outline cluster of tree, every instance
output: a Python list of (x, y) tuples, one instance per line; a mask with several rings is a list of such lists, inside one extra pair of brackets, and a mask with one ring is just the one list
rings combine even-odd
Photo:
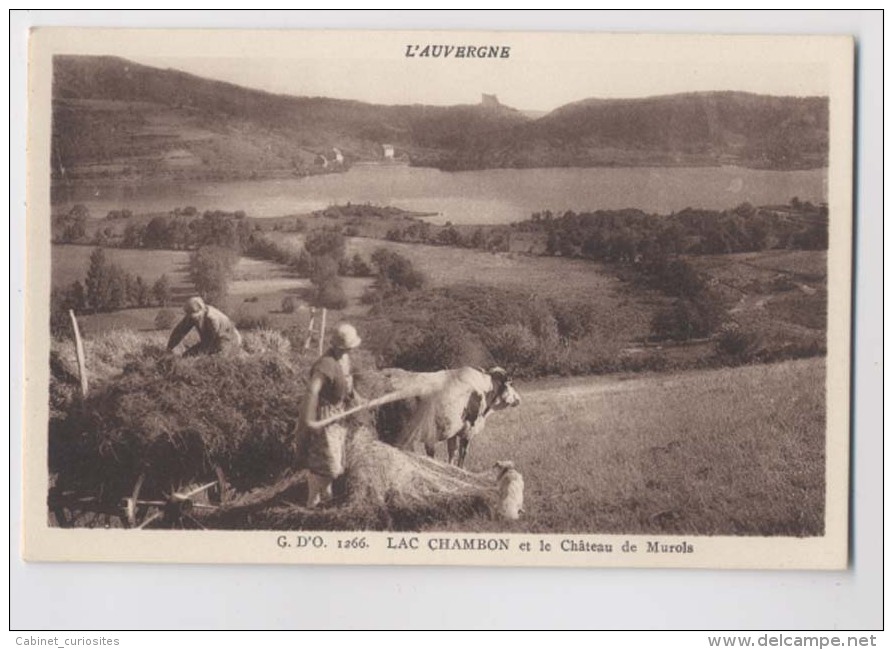
[(363, 301), (367, 304), (379, 303), (398, 294), (414, 291), (422, 288), (426, 283), (426, 279), (423, 273), (414, 268), (409, 259), (397, 253), (384, 248), (378, 248), (372, 255), (371, 260), (376, 269), (376, 279), (374, 283), (363, 297)]
[(112, 210), (108, 212), (105, 218), (107, 220), (130, 219), (133, 215), (132, 211), (128, 209), (122, 209), (120, 210)]
[(393, 293), (372, 308), (372, 316), (384, 316), (386, 332), (373, 332), (375, 340), (382, 341), (380, 352), (386, 364), (418, 371), (429, 371), (465, 365), (501, 365), (516, 374), (529, 376), (569, 372), (572, 364), (584, 361), (581, 355), (590, 355), (585, 361), (590, 364), (600, 352), (593, 343), (596, 305), (583, 301), (558, 299), (548, 300), (521, 292), (486, 286), (451, 286)]
[(198, 294), (211, 303), (218, 303), (227, 296), (229, 283), (232, 278), (235, 266), (239, 259), (238, 253), (232, 248), (212, 245), (199, 248), (190, 255), (189, 266), (189, 274)]
[(656, 289), (673, 298), (672, 303), (655, 314), (651, 324), (652, 336), (657, 339), (683, 341), (710, 336), (722, 322), (724, 311), (720, 297), (713, 291), (702, 275), (698, 273), (690, 263), (683, 259), (655, 258), (637, 267), (637, 282), (651, 288)]
[(317, 306), (332, 309), (342, 309), (347, 306), (347, 299), (339, 273), (339, 268), (345, 256), (346, 244), (343, 234), (333, 229), (313, 230), (305, 239), (304, 248), (310, 259), (310, 279), (315, 288), (314, 302)]
[(250, 238), (246, 252), (250, 256), (268, 260), (290, 267), (299, 275), (303, 277), (309, 276), (311, 259), (309, 254), (303, 246), (294, 244), (287, 240), (256, 233)]
[(187, 215), (183, 212), (166, 216), (156, 216), (146, 224), (128, 223), (124, 230), (120, 245), (125, 248), (137, 248), (187, 250), (192, 250), (205, 246), (227, 247), (237, 251), (243, 251), (248, 247), (252, 232), (252, 227), (244, 218), (244, 212), (205, 211), (200, 217)]
[[(125, 248), (191, 250), (189, 271), (198, 293), (210, 301), (218, 301), (225, 297), (239, 254), (250, 247), (253, 233), (244, 212), (206, 211), (199, 216), (196, 207), (176, 208), (170, 215), (154, 217), (147, 223), (128, 222), (118, 243)], [(113, 311), (122, 308), (163, 304), (166, 300), (152, 299), (152, 292), (139, 276), (134, 277), (124, 272), (117, 266), (106, 262), (102, 246), (112, 242), (113, 236), (109, 229), (96, 231), (95, 241), (100, 247), (93, 254), (83, 302), (79, 297), (79, 289), (73, 285), (59, 298), (67, 305), (94, 311)], [(54, 219), (54, 241), (71, 242), (85, 239), (86, 234), (84, 225), (90, 213), (83, 205), (77, 205), (66, 214)], [(127, 209), (109, 212), (107, 219), (126, 219), (132, 215)], [(168, 282), (166, 276), (161, 284)]]
[(171, 284), (167, 275), (163, 275), (150, 285), (142, 276), (129, 273), (116, 264), (109, 262), (103, 248), (97, 248), (92, 252), (84, 282), (78, 280), (63, 288), (54, 288), (51, 293), (51, 327), (54, 332), (68, 330), (67, 313), (70, 309), (80, 313), (89, 312), (94, 313), (109, 312), (127, 308), (166, 306), (171, 301)]
[(721, 211), (688, 209), (666, 216), (649, 214), (633, 209), (578, 214), (570, 211), (556, 217), (549, 211), (534, 214), (530, 220), (514, 225), (518, 231), (545, 234), (546, 254), (585, 258), (607, 263), (624, 263), (641, 262), (678, 255), (720, 254), (758, 251), (770, 248), (817, 249), (827, 248), (828, 215), (826, 207), (799, 202), (795, 197), (791, 206), (757, 209), (746, 202), (731, 210)]
[(320, 263), (315, 259), (322, 257), (330, 258), (330, 262), (324, 263), (327, 268), (331, 267), (331, 261), (335, 262), (336, 276), (351, 277), (370, 277), (374, 275), (373, 267), (358, 253), (347, 257), (344, 237), (337, 228), (325, 228), (311, 231), (303, 246), (297, 245), (255, 232), (250, 239), (246, 250), (247, 254), (291, 267), (299, 276), (308, 277), (314, 276), (314, 270)]
[(351, 256), (346, 255), (346, 240), (338, 228), (324, 228), (311, 231), (306, 237), (303, 246), (299, 247), (260, 235), (253, 236), (247, 252), (252, 255), (291, 266), (301, 275), (309, 277), (315, 288), (315, 305), (332, 309), (341, 309), (348, 305), (341, 278), (347, 276), (376, 278), (373, 288), (364, 298), (367, 303), (378, 302), (396, 292), (416, 290), (424, 285), (424, 278), (405, 257), (383, 248), (376, 250), (368, 263), (358, 252)]
[(462, 231), (449, 222), (443, 227), (435, 227), (426, 222), (420, 221), (415, 222), (402, 228), (397, 226), (390, 228), (387, 232), (385, 238), (391, 241), (400, 242), (421, 243), (431, 245), (471, 248), (492, 251), (508, 251), (510, 238), (508, 228), (487, 228), (479, 227)]
[(356, 253), (350, 257), (345, 256), (339, 262), (339, 275), (347, 277), (370, 277), (374, 275), (373, 268), (359, 253)]
[(89, 210), (84, 204), (75, 204), (68, 212), (61, 214), (53, 214), (51, 221), (51, 227), (52, 241), (55, 243), (75, 243), (83, 240), (86, 236), (86, 224), (90, 215)]
[(332, 205), (323, 210), (318, 210), (313, 213), (313, 217), (340, 218), (363, 219), (373, 218), (382, 219), (405, 217), (409, 214), (402, 209), (390, 206), (379, 206), (368, 203), (359, 204), (355, 204), (348, 201), (345, 205)]

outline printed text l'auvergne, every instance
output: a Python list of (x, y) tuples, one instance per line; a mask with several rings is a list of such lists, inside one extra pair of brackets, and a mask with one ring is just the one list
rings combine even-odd
[(435, 58), (476, 59), (508, 59), (511, 55), (511, 47), (502, 45), (465, 45), (461, 46), (438, 44), (406, 44), (405, 58)]

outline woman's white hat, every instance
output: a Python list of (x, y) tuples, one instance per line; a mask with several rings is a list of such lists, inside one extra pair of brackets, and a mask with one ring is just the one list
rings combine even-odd
[(332, 345), (338, 348), (347, 350), (356, 348), (361, 344), (361, 340), (355, 328), (348, 323), (340, 323), (334, 328), (332, 336)]

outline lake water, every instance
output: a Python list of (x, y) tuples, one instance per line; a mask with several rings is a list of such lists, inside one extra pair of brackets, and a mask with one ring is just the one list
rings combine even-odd
[(128, 184), (83, 183), (73, 187), (55, 187), (53, 193), (53, 210), (65, 210), (75, 203), (85, 203), (94, 217), (102, 217), (112, 209), (129, 209), (135, 213), (156, 212), (191, 205), (199, 209), (244, 210), (249, 216), (266, 217), (305, 213), (337, 203), (370, 203), (438, 214), (430, 219), (436, 223), (504, 223), (527, 219), (533, 212), (549, 209), (555, 212), (631, 208), (663, 214), (687, 208), (726, 209), (747, 201), (754, 205), (786, 203), (794, 196), (817, 204), (827, 199), (827, 170), (771, 171), (731, 167), (705, 167), (505, 169), (446, 173), (434, 169), (403, 166), (356, 166), (346, 173), (299, 178), (220, 182), (151, 182)]

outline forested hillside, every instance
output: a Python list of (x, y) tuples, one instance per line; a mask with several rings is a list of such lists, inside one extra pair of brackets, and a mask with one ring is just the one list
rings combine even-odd
[(175, 71), (153, 68), (114, 57), (59, 56), (54, 60), (53, 169), (57, 176), (118, 177), (160, 175), (189, 178), (220, 178), (339, 172), (356, 162), (383, 160), (385, 144), (393, 146), (394, 160), (451, 170), (514, 167), (676, 165), (736, 165), (776, 169), (816, 168), (826, 165), (828, 141), (828, 98), (773, 97), (743, 93), (701, 93), (623, 100), (589, 99), (563, 106), (537, 119), (498, 103), (449, 106), (404, 105), (390, 106), (327, 98), (277, 95)]

